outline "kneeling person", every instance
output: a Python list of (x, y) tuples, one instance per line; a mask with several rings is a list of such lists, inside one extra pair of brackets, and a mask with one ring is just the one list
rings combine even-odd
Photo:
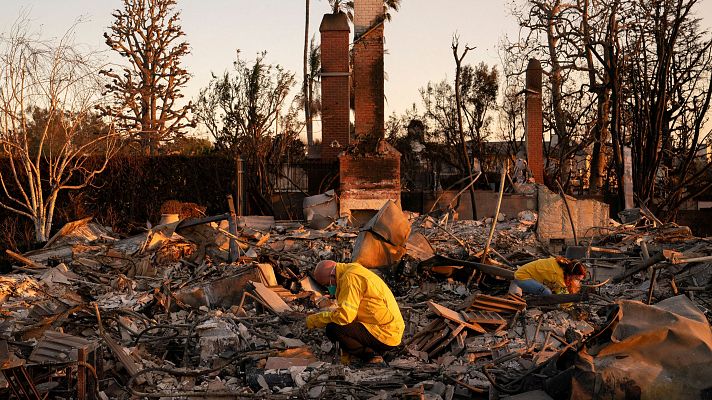
[(309, 315), (306, 320), (307, 329), (325, 328), (325, 333), (332, 341), (339, 342), (342, 350), (365, 361), (377, 362), (382, 360), (381, 355), (397, 346), (401, 343), (405, 325), (397, 303), (391, 291), (384, 281), (374, 273), (357, 263), (339, 263), (329, 260), (318, 262), (313, 275), (315, 280), (320, 284), (327, 287), (332, 295), (336, 295), (337, 306), (335, 310)]
[(586, 274), (586, 268), (582, 263), (575, 260), (570, 260), (564, 257), (551, 257), (534, 261), (521, 266), (514, 274), (514, 281), (511, 283), (509, 292), (521, 294), (521, 292), (537, 295), (566, 294), (574, 294), (579, 292), (581, 285), (581, 280), (583, 280)]

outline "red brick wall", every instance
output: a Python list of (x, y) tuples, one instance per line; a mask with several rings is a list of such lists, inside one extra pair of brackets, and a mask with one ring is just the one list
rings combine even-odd
[[(392, 155), (394, 156), (360, 156), (356, 157), (350, 156), (344, 156), (340, 157), (340, 168), (341, 190), (344, 191), (360, 189), (365, 190), (393, 190), (400, 193), (400, 156)], [(370, 198), (369, 193), (365, 192), (363, 198)]]
[(354, 26), (356, 37), (360, 36), (375, 25), (379, 21), (383, 18), (384, 10), (384, 0), (354, 0)]
[(384, 68), (383, 45), (383, 26), (382, 24), (358, 39), (354, 46), (355, 112), (355, 120), (356, 136), (359, 137), (384, 138)]
[(360, 155), (356, 156), (343, 154), (339, 157), (340, 169), (340, 211), (341, 215), (351, 214), (352, 210), (379, 210), (384, 201), (390, 199), (400, 206), (400, 154), (394, 153), (388, 153), (381, 155)]
[[(325, 14), (321, 29), (321, 55), (322, 75), (321, 79), (322, 113), (322, 135), (321, 156), (323, 160), (328, 161), (336, 160), (338, 155), (350, 143), (350, 102), (349, 51), (349, 37), (350, 33), (346, 19), (346, 14)], [(333, 73), (337, 76), (329, 76)], [(338, 143), (338, 147), (333, 146)]]
[(530, 59), (527, 69), (526, 76), (526, 102), (525, 106), (526, 120), (526, 133), (527, 157), (528, 165), (532, 172), (534, 179), (537, 183), (544, 183), (543, 131), (542, 98), (542, 69), (538, 60), (534, 59)]

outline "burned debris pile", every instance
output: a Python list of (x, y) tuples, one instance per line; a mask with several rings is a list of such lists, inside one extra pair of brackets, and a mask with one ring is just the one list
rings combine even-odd
[[(602, 226), (577, 245), (566, 248), (567, 256), (583, 261), (589, 268), (581, 293), (522, 297), (507, 291), (518, 266), (552, 254), (536, 237), (536, 211), (526, 211), (513, 218), (458, 221), (453, 213), (442, 212), (425, 215), (406, 214), (390, 202), (361, 229), (349, 226), (345, 220), (324, 218), (316, 209), (307, 223), (275, 221), (268, 217), (241, 217), (229, 224), (230, 215), (183, 219), (149, 227), (144, 234), (122, 238), (87, 218), (66, 225), (39, 250), (23, 254), (7, 253), (17, 261), (13, 273), (0, 276), (0, 357), (2, 361), (2, 396), (21, 399), (59, 398), (68, 399), (186, 398), (349, 398), (353, 399), (564, 398), (598, 397), (699, 398), (712, 394), (712, 336), (708, 322), (712, 316), (712, 242), (693, 236), (687, 227), (661, 223), (645, 212), (630, 213), (619, 223)], [(338, 348), (321, 333), (305, 329), (305, 314), (334, 307), (334, 301), (310, 275), (316, 262), (326, 259), (358, 262), (377, 269), (394, 292), (407, 326), (401, 347), (385, 356), (385, 365), (342, 365)], [(490, 244), (487, 239), (492, 224), (497, 224)]]

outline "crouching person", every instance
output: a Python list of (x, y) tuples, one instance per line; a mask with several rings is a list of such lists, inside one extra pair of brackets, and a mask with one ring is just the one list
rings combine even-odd
[(348, 363), (350, 356), (358, 357), (361, 361), (378, 364), (383, 362), (382, 354), (400, 345), (405, 326), (397, 303), (391, 291), (384, 281), (374, 273), (357, 263), (339, 263), (329, 260), (318, 262), (313, 274), (314, 279), (320, 284), (327, 287), (330, 293), (336, 296), (337, 308), (333, 310), (310, 315), (306, 319), (307, 329), (325, 328), (325, 334), (331, 340), (339, 343), (342, 350), (342, 362)]
[(564, 257), (552, 257), (534, 261), (521, 266), (515, 273), (509, 291), (518, 294), (524, 293), (536, 295), (565, 294), (575, 294), (579, 292), (581, 286), (581, 282), (584, 278), (586, 274), (586, 268), (582, 263), (575, 260), (570, 260)]

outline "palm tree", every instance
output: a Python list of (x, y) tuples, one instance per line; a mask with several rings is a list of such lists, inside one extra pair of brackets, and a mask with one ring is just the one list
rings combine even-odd
[(386, 21), (391, 22), (392, 18), (391, 10), (396, 12), (400, 9), (401, 0), (384, 0), (384, 17)]
[(344, 12), (348, 17), (349, 21), (353, 21), (354, 0), (329, 0), (330, 7), (331, 7), (334, 14), (338, 14), (340, 12)]
[[(348, 15), (349, 21), (353, 21), (354, 0), (328, 0), (334, 14), (342, 11)], [(384, 19), (389, 22), (392, 20), (392, 16), (391, 11), (398, 11), (400, 7), (401, 0), (384, 0)]]

